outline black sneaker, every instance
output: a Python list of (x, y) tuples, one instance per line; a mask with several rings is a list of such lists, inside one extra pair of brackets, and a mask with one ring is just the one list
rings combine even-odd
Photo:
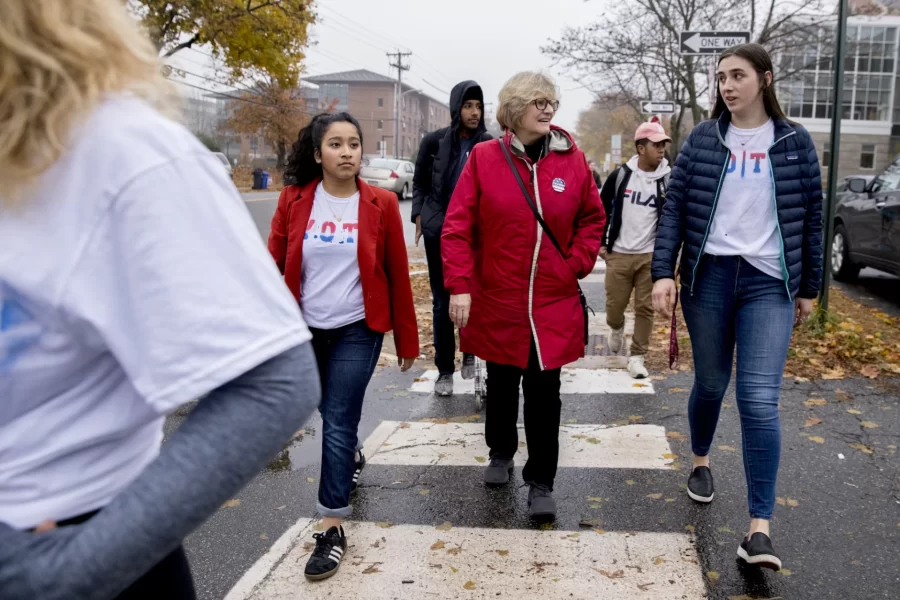
[(689, 478), (687, 492), (690, 498), (696, 502), (705, 503), (709, 503), (713, 500), (714, 494), (714, 490), (713, 477), (709, 468), (705, 466), (695, 467)]
[(462, 379), (466, 380), (475, 379), (475, 357), (473, 354), (463, 353), (461, 373)]
[(351, 490), (351, 494), (355, 494), (358, 490), (358, 484), (362, 471), (366, 464), (366, 460), (362, 450), (358, 451), (361, 460), (355, 462), (356, 467), (353, 476)]
[(484, 478), (485, 484), (489, 486), (499, 486), (507, 484), (509, 481), (514, 469), (514, 459), (507, 459), (495, 456), (491, 458), (489, 466), (485, 469)]
[(326, 579), (335, 574), (339, 568), (343, 556), (347, 548), (347, 542), (342, 528), (332, 527), (326, 532), (312, 534), (317, 543), (305, 567), (305, 575), (307, 579), (313, 581)]
[(758, 532), (752, 535), (749, 539), (745, 538), (742, 542), (737, 551), (738, 557), (748, 564), (771, 569), (775, 571), (781, 570), (782, 564), (780, 559), (776, 554), (772, 545), (771, 539), (764, 533)]
[(531, 518), (541, 522), (550, 522), (554, 520), (556, 516), (556, 503), (548, 486), (540, 484), (530, 484), (528, 499), (529, 515)]
[(435, 382), (434, 393), (436, 396), (447, 397), (453, 395), (453, 374), (441, 374)]

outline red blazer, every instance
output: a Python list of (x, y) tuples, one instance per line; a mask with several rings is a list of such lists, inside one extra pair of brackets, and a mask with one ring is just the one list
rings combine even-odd
[[(407, 253), (398, 201), (395, 194), (369, 185), (357, 178), (360, 195), (359, 208), (358, 257), (364, 300), (366, 323), (372, 330), (383, 333), (393, 330), (398, 357), (417, 358), (420, 352), (416, 317), (409, 275)], [(292, 293), (299, 303), (302, 295), (301, 284), (303, 239), (312, 210), (315, 192), (319, 179), (303, 187), (291, 185), (283, 188), (271, 224), (268, 248)]]

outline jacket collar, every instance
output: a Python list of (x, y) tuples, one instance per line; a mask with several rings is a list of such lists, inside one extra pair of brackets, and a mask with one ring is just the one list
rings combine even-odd
[[(544, 138), (545, 149), (544, 156), (551, 152), (565, 153), (572, 149), (575, 145), (568, 133), (562, 129), (551, 125), (551, 133)], [(519, 139), (512, 131), (508, 131), (506, 137), (506, 142), (514, 153), (519, 157), (523, 158), (527, 157), (524, 144)]]
[[(774, 126), (774, 138), (776, 141), (787, 135), (792, 134), (795, 130), (793, 124), (783, 118), (772, 118)], [(730, 111), (725, 111), (720, 115), (716, 124), (716, 130), (720, 143), (725, 147), (725, 139), (731, 120), (731, 115)]]
[[(371, 186), (362, 180), (357, 175), (356, 179), (360, 195), (360, 203), (367, 202), (372, 203), (376, 203), (376, 196)], [(314, 200), (316, 188), (323, 179), (317, 178), (299, 189), (299, 200)]]

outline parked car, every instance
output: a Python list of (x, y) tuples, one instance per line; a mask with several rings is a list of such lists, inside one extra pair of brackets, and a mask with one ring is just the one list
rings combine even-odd
[(853, 176), (844, 178), (836, 191), (836, 201), (831, 267), (834, 278), (841, 281), (855, 280), (862, 268), (870, 267), (900, 276), (900, 155), (892, 163), (875, 177)]
[(414, 166), (412, 162), (396, 159), (374, 158), (361, 168), (360, 176), (366, 183), (397, 193), (399, 201), (411, 197), (414, 171)]
[(229, 160), (225, 154), (220, 152), (213, 152), (213, 155), (217, 157), (224, 166), (229, 177), (233, 179), (233, 169), (231, 164)]

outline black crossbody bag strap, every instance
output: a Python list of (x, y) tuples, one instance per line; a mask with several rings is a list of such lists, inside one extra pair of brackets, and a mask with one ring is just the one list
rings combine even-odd
[[(544, 220), (540, 214), (534, 201), (514, 163), (507, 147), (502, 138), (499, 142), (507, 162), (514, 175), (519, 186), (536, 219), (543, 230), (565, 262), (566, 256), (552, 231)], [(589, 343), (588, 320), (587, 315), (588, 311), (595, 314), (592, 308), (588, 306), (586, 298), (579, 283), (577, 283), (578, 292), (580, 301), (584, 315), (584, 335), (585, 345)]]

